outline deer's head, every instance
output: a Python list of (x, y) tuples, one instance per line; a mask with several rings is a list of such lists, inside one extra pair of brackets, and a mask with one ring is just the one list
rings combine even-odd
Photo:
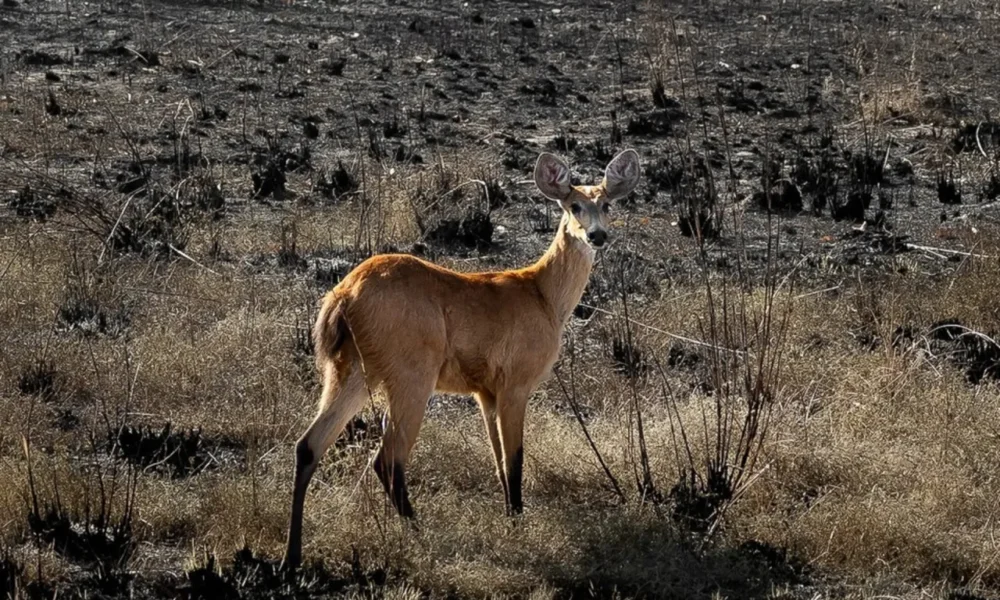
[(568, 216), (569, 234), (584, 241), (594, 248), (602, 248), (609, 239), (610, 214), (613, 202), (631, 193), (639, 181), (640, 175), (639, 156), (635, 150), (630, 149), (617, 154), (606, 167), (604, 180), (597, 185), (572, 186), (570, 182), (570, 168), (561, 158), (549, 153), (542, 153), (536, 163), (534, 174), (536, 184), (543, 195), (559, 203), (562, 209)]

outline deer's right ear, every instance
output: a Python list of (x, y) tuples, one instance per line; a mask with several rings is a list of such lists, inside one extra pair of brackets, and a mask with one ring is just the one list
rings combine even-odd
[(536, 163), (534, 173), (535, 182), (538, 188), (547, 198), (558, 201), (564, 201), (571, 193), (570, 170), (567, 164), (561, 158), (549, 153), (542, 153)]

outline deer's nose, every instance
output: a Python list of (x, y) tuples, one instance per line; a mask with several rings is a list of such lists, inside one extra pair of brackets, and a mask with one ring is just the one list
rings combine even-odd
[(602, 230), (596, 230), (588, 233), (588, 240), (593, 246), (598, 248), (603, 246), (606, 242), (608, 236), (606, 231)]

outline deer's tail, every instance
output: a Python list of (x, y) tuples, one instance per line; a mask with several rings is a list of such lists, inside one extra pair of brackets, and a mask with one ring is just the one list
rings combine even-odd
[(346, 316), (345, 299), (330, 293), (324, 299), (312, 331), (317, 368), (322, 372), (329, 361), (333, 360), (344, 344), (351, 337), (351, 332)]

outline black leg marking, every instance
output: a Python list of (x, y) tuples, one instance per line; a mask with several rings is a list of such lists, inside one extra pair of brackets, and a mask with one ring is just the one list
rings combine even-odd
[(507, 475), (508, 505), (509, 512), (512, 516), (523, 512), (522, 491), (523, 449), (519, 447), (512, 456)]
[(303, 510), (306, 491), (317, 464), (315, 454), (310, 447), (307, 441), (304, 439), (297, 442), (295, 450), (296, 461), (290, 521), (285, 555), (282, 566), (286, 569), (293, 570), (300, 565)]
[(384, 463), (381, 452), (376, 458), (373, 464), (373, 469), (377, 475), (381, 483), (386, 494), (391, 496), (390, 483), (386, 470), (384, 467)]
[(296, 444), (296, 471), (301, 472), (313, 463), (315, 459), (315, 454), (304, 439)]
[(510, 496), (506, 476), (503, 472), (499, 472), (499, 477), (503, 492), (504, 495), (505, 507), (508, 513), (510, 509)]
[(414, 512), (408, 496), (408, 491), (405, 479), (405, 469), (401, 464), (393, 462), (387, 464), (380, 454), (376, 459), (373, 467), (381, 482), (386, 493), (390, 498), (395, 508), (400, 516), (410, 519), (414, 518)]
[(398, 463), (394, 463), (392, 472), (393, 501), (400, 515), (405, 518), (412, 519), (414, 515), (414, 512), (408, 496), (408, 489), (405, 480), (404, 467)]

